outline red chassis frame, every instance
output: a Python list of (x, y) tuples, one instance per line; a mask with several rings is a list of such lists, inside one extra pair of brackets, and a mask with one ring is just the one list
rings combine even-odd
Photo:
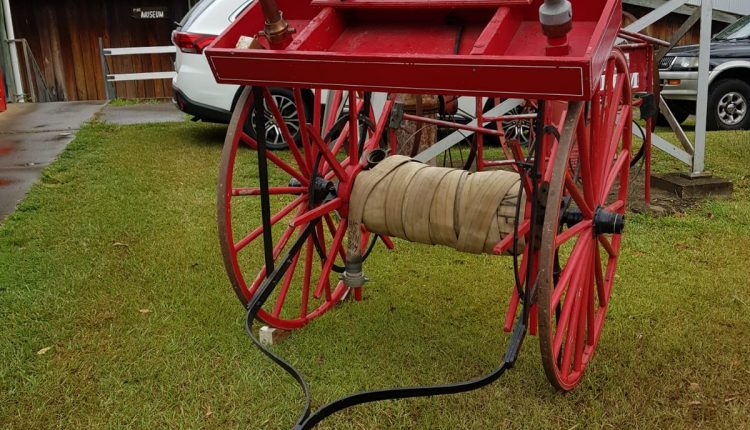
[[(262, 49), (235, 49), (240, 36), (254, 36), (263, 30), (264, 18), (259, 4), (253, 4), (205, 52), (218, 83), (286, 87), (314, 86), (332, 89), (353, 89), (397, 93), (446, 94), (567, 100), (589, 100), (598, 82), (621, 25), (621, 0), (573, 0), (574, 15), (573, 28), (567, 37), (572, 52), (564, 56), (547, 56), (547, 39), (540, 30), (538, 19), (539, 0), (475, 0), (471, 2), (415, 0), (358, 0), (353, 2), (281, 0), (278, 4), (290, 26), (294, 28), (293, 41), (284, 50)], [(460, 40), (456, 41), (456, 28), (463, 28)], [(419, 10), (419, 14), (409, 13), (408, 9)]]

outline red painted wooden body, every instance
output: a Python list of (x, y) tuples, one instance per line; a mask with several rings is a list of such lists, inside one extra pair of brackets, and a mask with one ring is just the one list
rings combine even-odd
[(256, 49), (234, 49), (239, 36), (256, 36), (263, 27), (263, 15), (256, 2), (205, 52), (218, 83), (286, 87), (303, 87), (314, 86), (333, 89), (356, 89), (388, 92), (474, 95), (569, 100), (589, 100), (597, 86), (621, 24), (621, 0), (573, 0), (574, 22), (568, 37), (571, 53), (562, 57), (546, 55), (547, 38), (542, 33), (538, 18), (539, 0), (312, 0), (278, 0), (283, 16), (295, 30), (291, 44), (284, 50)]

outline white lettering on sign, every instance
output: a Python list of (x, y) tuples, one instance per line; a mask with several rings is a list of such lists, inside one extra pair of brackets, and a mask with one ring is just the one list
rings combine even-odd
[(160, 10), (154, 10), (144, 11), (142, 10), (140, 14), (140, 18), (143, 19), (161, 19), (165, 18), (165, 15), (164, 11)]

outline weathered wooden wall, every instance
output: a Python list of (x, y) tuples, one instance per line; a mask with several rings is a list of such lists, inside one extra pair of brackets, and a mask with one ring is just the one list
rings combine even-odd
[[(660, 39), (668, 41), (690, 16), (672, 13), (645, 30), (644, 33)], [(700, 23), (697, 23), (685, 36), (677, 45), (697, 44), (700, 40)], [(636, 18), (640, 18), (652, 10), (650, 9), (629, 5), (624, 5), (623, 10), (632, 14)], [(712, 34), (718, 33), (729, 24), (717, 21), (713, 21), (713, 25)]]
[[(39, 64), (47, 84), (60, 100), (98, 100), (106, 98), (99, 54), (99, 37), (103, 38), (105, 47), (163, 46), (171, 44), (171, 32), (174, 27), (173, 21), (179, 21), (187, 11), (187, 2), (182, 0), (11, 0), (16, 37), (27, 39)], [(108, 62), (111, 73), (135, 73), (173, 70), (173, 55), (151, 55), (144, 56), (110, 57)], [(154, 81), (135, 81), (116, 84), (117, 97), (125, 98), (152, 98), (171, 97), (171, 82), (167, 80)], [(169, 19), (151, 20), (140, 20), (130, 17), (133, 7), (164, 6), (169, 8)]]

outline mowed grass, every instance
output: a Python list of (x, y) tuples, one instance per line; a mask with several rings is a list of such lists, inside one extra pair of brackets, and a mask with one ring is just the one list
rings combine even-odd
[[(227, 280), (220, 255), (215, 226), (215, 181), (224, 128), (184, 122), (180, 124), (119, 127), (89, 124), (0, 228), (0, 429), (232, 428), (289, 429), (303, 405), (297, 384), (251, 346), (242, 329), (244, 313)], [(709, 169), (736, 182), (733, 200), (705, 202), (685, 214), (667, 217), (630, 215), (612, 303), (597, 354), (580, 388), (565, 395), (552, 389), (544, 377), (536, 338), (528, 336), (516, 367), (491, 386), (468, 394), (365, 405), (337, 414), (319, 427), (328, 429), (661, 428), (750, 428), (750, 169), (750, 133), (710, 133), (707, 156)], [(512, 284), (511, 262), (508, 258), (463, 255), (451, 250), (399, 242), (392, 253), (379, 247), (365, 266), (369, 279), (365, 302), (343, 304), (274, 348), (307, 375), (317, 405), (354, 391), (399, 385), (453, 382), (483, 374), (499, 364), (509, 336), (499, 329)], [(655, 164), (665, 170), (673, 165), (659, 153)]]

